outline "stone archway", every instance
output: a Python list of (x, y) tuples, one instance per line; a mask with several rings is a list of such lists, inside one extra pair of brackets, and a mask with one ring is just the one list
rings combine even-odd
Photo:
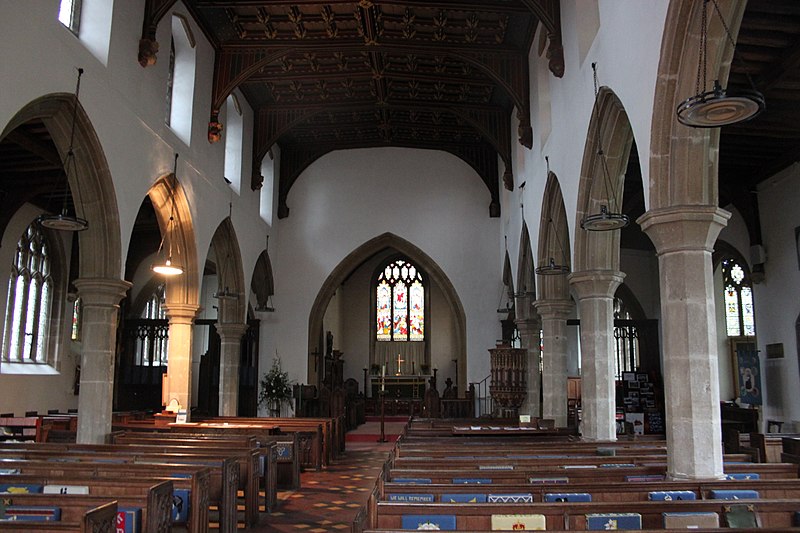
[[(566, 320), (571, 314), (574, 306), (570, 298), (566, 271), (557, 271), (551, 268), (552, 275), (539, 274), (539, 297), (534, 305), (541, 317), (543, 334), (542, 413), (544, 418), (553, 419), (558, 427), (567, 427), (567, 349)], [(569, 269), (570, 261), (569, 233), (565, 207), (558, 179), (554, 173), (549, 172), (546, 183), (541, 214), (539, 232), (538, 262), (540, 267), (559, 266)]]
[[(76, 172), (68, 176), (77, 215), (89, 221), (89, 228), (79, 234), (80, 258), (80, 277), (120, 280), (123, 263), (121, 251), (120, 223), (116, 197), (110, 170), (100, 141), (89, 118), (81, 104), (76, 103), (74, 149)], [(18, 127), (32, 120), (42, 120), (49, 132), (62, 160), (68, 151), (72, 124), (72, 113), (76, 102), (74, 94), (59, 93), (40, 97), (22, 108), (8, 123), (0, 136), (0, 141)]]
[(329, 302), (337, 289), (352, 271), (372, 256), (387, 250), (392, 250), (405, 255), (427, 273), (430, 277), (441, 289), (446, 303), (454, 318), (454, 337), (456, 344), (452, 358), (457, 359), (458, 377), (458, 390), (462, 391), (466, 390), (467, 377), (466, 336), (466, 316), (462, 304), (454, 286), (439, 265), (428, 255), (418, 247), (396, 235), (387, 232), (364, 243), (342, 260), (333, 270), (320, 288), (309, 315), (308, 360), (308, 383), (317, 383), (318, 375), (314, 368), (313, 352), (324, 353), (323, 318)]
[[(543, 200), (539, 229), (538, 262), (540, 266), (548, 265), (551, 261), (555, 264), (570, 268), (571, 262), (571, 255), (569, 241), (569, 231), (565, 207), (558, 178), (554, 173), (550, 172), (547, 178)], [(569, 300), (569, 286), (565, 275), (539, 276), (539, 300)]]
[(89, 222), (89, 228), (79, 234), (80, 275), (75, 284), (83, 303), (81, 377), (77, 442), (102, 443), (110, 431), (113, 405), (113, 368), (119, 303), (130, 285), (121, 279), (122, 267), (120, 227), (116, 196), (110, 171), (101, 143), (87, 114), (74, 95), (58, 93), (40, 97), (22, 108), (8, 123), (0, 136), (0, 141), (21, 125), (33, 120), (41, 120), (47, 129), (62, 161), (69, 149), (74, 117), (73, 151), (76, 171), (68, 176), (76, 214)]
[[(700, 15), (705, 3), (671, 0), (666, 17), (655, 93), (650, 152), (650, 182), (648, 211), (636, 221), (655, 244), (659, 260), (665, 397), (671, 399), (666, 404), (666, 418), (668, 457), (667, 476), (676, 479), (719, 479), (724, 476), (723, 467), (718, 360), (711, 256), (713, 244), (731, 214), (718, 207), (718, 168), (719, 130), (690, 128), (677, 122), (675, 111), (678, 105), (696, 92), (697, 61), (701, 39)], [(719, 16), (711, 16), (707, 33), (708, 78), (726, 84), (733, 50)], [(725, 2), (718, 8), (735, 37), (746, 6), (745, 2)]]
[(229, 216), (219, 225), (212, 238), (209, 248), (209, 255), (213, 251), (215, 258), (217, 277), (217, 287), (218, 317), (215, 326), (220, 341), (219, 358), (219, 390), (218, 414), (222, 416), (236, 416), (238, 412), (239, 384), (242, 336), (247, 331), (244, 277), (241, 256), (235, 231)]
[(218, 291), (224, 288), (227, 293), (231, 293), (231, 297), (219, 299), (218, 323), (244, 323), (246, 318), (245, 291), (244, 276), (241, 255), (235, 230), (229, 217), (220, 223), (211, 240), (210, 249), (214, 250), (215, 260), (217, 267)]
[[(610, 212), (620, 213), (622, 209), (622, 199), (627, 164), (634, 138), (630, 122), (621, 102), (614, 92), (606, 87), (601, 87), (598, 93), (588, 130), (581, 171), (575, 225), (575, 271), (598, 270), (619, 270), (620, 231), (596, 231), (578, 230), (584, 217), (599, 213), (602, 206), (607, 206)], [(599, 155), (601, 148), (604, 155)]]
[(169, 230), (169, 239), (174, 239), (171, 243), (174, 262), (181, 265), (184, 270), (183, 275), (167, 277), (165, 284), (166, 288), (165, 305), (169, 321), (168, 371), (167, 400), (176, 400), (180, 406), (188, 409), (191, 405), (192, 369), (192, 348), (193, 322), (199, 307), (199, 285), (200, 271), (192, 218), (187, 197), (175, 174), (170, 173), (161, 177), (148, 192), (162, 236), (168, 231), (170, 216), (174, 218), (173, 226)]
[[(575, 271), (568, 278), (576, 296), (581, 320), (580, 332), (581, 342), (580, 347), (583, 421), (582, 430), (583, 437), (589, 440), (616, 440), (615, 401), (615, 373), (614, 294), (624, 278), (624, 273), (619, 271), (621, 231), (592, 231), (576, 228), (575, 243)], [(612, 214), (621, 214), (625, 174), (633, 138), (631, 125), (620, 100), (608, 87), (602, 87), (598, 92), (588, 130), (580, 179), (575, 223), (578, 228), (585, 217), (599, 214), (604, 207)]]

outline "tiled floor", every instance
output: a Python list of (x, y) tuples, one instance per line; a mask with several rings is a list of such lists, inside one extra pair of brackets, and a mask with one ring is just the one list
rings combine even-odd
[[(289, 491), (279, 493), (280, 504), (278, 510), (269, 515), (262, 513), (261, 525), (250, 531), (263, 532), (303, 532), (316, 533), (349, 531), (353, 519), (366, 502), (384, 462), (393, 446), (393, 442), (377, 443), (379, 428), (373, 421), (359, 427), (360, 438), (355, 442), (348, 442), (345, 454), (332, 465), (320, 472), (305, 472), (301, 474), (301, 490)], [(370, 434), (377, 436), (374, 440), (362, 437)]]

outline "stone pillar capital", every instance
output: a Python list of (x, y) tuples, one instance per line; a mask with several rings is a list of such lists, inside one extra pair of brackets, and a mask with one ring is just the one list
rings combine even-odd
[(79, 278), (73, 282), (85, 307), (114, 307), (119, 305), (119, 303), (126, 294), (132, 283), (123, 280), (108, 278)]
[(164, 306), (166, 310), (167, 315), (170, 324), (192, 324), (193, 321), (199, 309), (199, 305), (193, 304), (175, 303), (165, 302)]
[(248, 325), (243, 323), (216, 323), (215, 327), (220, 337), (223, 341), (227, 341), (230, 337), (231, 340), (238, 340), (247, 331)]
[(570, 300), (538, 300), (534, 305), (542, 320), (553, 319), (561, 319), (566, 320), (571, 314), (574, 308), (574, 303)]
[(623, 272), (612, 270), (585, 270), (570, 274), (568, 278), (571, 286), (574, 288), (579, 299), (600, 298), (612, 298), (625, 277)]
[(637, 221), (654, 244), (659, 255), (675, 252), (694, 250), (712, 252), (714, 243), (721, 230), (726, 226), (731, 214), (726, 211), (715, 206), (705, 205), (682, 205), (651, 210), (642, 215)]

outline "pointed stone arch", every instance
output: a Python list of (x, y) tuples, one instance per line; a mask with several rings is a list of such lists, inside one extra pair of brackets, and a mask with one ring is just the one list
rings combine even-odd
[(308, 383), (317, 383), (317, 373), (314, 369), (313, 353), (325, 353), (323, 318), (329, 302), (337, 289), (354, 270), (371, 257), (387, 250), (395, 251), (406, 256), (427, 273), (431, 280), (438, 284), (454, 319), (454, 339), (456, 344), (453, 356), (457, 361), (459, 379), (458, 390), (466, 390), (467, 371), (466, 350), (466, 314), (455, 287), (440, 266), (425, 252), (408, 241), (392, 233), (387, 232), (364, 243), (344, 258), (332, 271), (322, 285), (316, 297), (309, 314), (308, 347), (309, 358), (308, 363)]
[(256, 304), (255, 311), (266, 310), (269, 305), (269, 299), (274, 293), (274, 283), (273, 272), (269, 255), (268, 250), (264, 249), (259, 256), (256, 262), (251, 281), (251, 289), (255, 296)]
[[(609, 212), (621, 213), (624, 183), (630, 151), (634, 140), (632, 128), (623, 105), (615, 93), (607, 87), (601, 87), (598, 93), (588, 129), (581, 171), (575, 225), (575, 271), (619, 270), (620, 231), (591, 231), (578, 229), (584, 217), (599, 213), (602, 206), (607, 206)], [(600, 156), (601, 149), (604, 155)]]
[(523, 219), (520, 238), (518, 267), (517, 274), (517, 287), (516, 296), (517, 308), (516, 317), (520, 319), (530, 318), (535, 312), (532, 306), (536, 299), (535, 268), (533, 255), (527, 223)]
[[(548, 265), (551, 259), (557, 264), (571, 266), (570, 256), (569, 229), (564, 202), (558, 178), (554, 173), (550, 172), (547, 177), (540, 220), (539, 234), (538, 265)], [(566, 275), (551, 275), (547, 276), (541, 276), (539, 284), (539, 299), (546, 300), (559, 300), (566, 301), (570, 299), (569, 286)]]
[(193, 221), (186, 194), (174, 173), (168, 173), (157, 180), (147, 194), (151, 201), (162, 236), (167, 232), (171, 213), (174, 218), (174, 224), (167, 239), (172, 239), (173, 260), (184, 268), (183, 275), (166, 277), (166, 304), (171, 313), (178, 306), (195, 306), (195, 312), (199, 302), (199, 282), (200, 272)]
[(212, 238), (209, 248), (209, 255), (213, 249), (217, 271), (218, 291), (225, 289), (239, 297), (227, 297), (219, 299), (219, 307), (218, 322), (222, 324), (227, 323), (242, 324), (246, 322), (245, 289), (244, 277), (241, 254), (236, 233), (230, 218), (226, 217), (219, 225)]
[(77, 215), (89, 221), (89, 228), (79, 234), (80, 260), (80, 278), (121, 279), (123, 263), (119, 214), (111, 173), (101, 143), (85, 110), (75, 98), (75, 94), (57, 93), (40, 97), (23, 107), (9, 122), (0, 135), (0, 141), (18, 127), (32, 120), (41, 120), (47, 129), (62, 161), (67, 153), (70, 141), (73, 109), (75, 109), (75, 134), (73, 147), (76, 171), (67, 176)]
[[(656, 84), (651, 134), (649, 211), (680, 205), (697, 205), (716, 206), (718, 202), (718, 154), (720, 134), (719, 128), (692, 128), (678, 123), (675, 111), (679, 104), (696, 93), (697, 63), (700, 47), (700, 17), (704, 2), (685, 2), (681, 0), (671, 0), (666, 17)], [(720, 17), (709, 15), (707, 34), (708, 80), (719, 79), (722, 85), (726, 85), (734, 50), (728, 41)], [(721, 2), (718, 9), (735, 38), (746, 7), (746, 2)]]

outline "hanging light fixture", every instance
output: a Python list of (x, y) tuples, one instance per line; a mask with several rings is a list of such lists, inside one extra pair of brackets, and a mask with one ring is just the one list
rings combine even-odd
[[(678, 121), (685, 125), (698, 128), (709, 128), (735, 124), (749, 120), (760, 114), (765, 108), (765, 98), (755, 87), (748, 73), (747, 77), (752, 89), (735, 92), (727, 91), (720, 85), (719, 80), (714, 80), (712, 90), (706, 91), (707, 35), (708, 16), (707, 11), (709, 0), (703, 0), (701, 20), (700, 48), (697, 73), (696, 95), (685, 100), (678, 106), (676, 111)], [(715, 0), (710, 0), (724, 28), (728, 42), (736, 49), (732, 36)]]
[(74, 175), (77, 188), (80, 180), (76, 175), (77, 172), (74, 153), (74, 143), (81, 77), (84, 71), (82, 68), (78, 68), (78, 77), (72, 113), (70, 138), (68, 150), (63, 165), (65, 176), (65, 182), (62, 207), (61, 212), (57, 214), (42, 214), (37, 219), (38, 224), (42, 227), (54, 230), (67, 231), (85, 231), (88, 227), (88, 221), (77, 216), (77, 214), (70, 214), (68, 208), (68, 198), (70, 197), (69, 180), (70, 174)]
[(156, 273), (168, 276), (173, 276), (183, 274), (184, 270), (179, 264), (173, 262), (172, 250), (173, 242), (173, 236), (172, 234), (175, 223), (174, 217), (175, 205), (175, 193), (174, 188), (177, 184), (177, 163), (178, 155), (176, 152), (172, 177), (175, 183), (171, 185), (167, 183), (171, 204), (170, 216), (168, 220), (166, 229), (163, 236), (157, 252), (157, 256), (161, 256), (165, 241), (167, 241), (166, 254), (163, 262), (155, 263), (151, 266), (151, 270)]
[(566, 263), (566, 255), (565, 251), (552, 220), (552, 218), (548, 218), (548, 222), (552, 229), (555, 238), (560, 247), (564, 264), (556, 264), (554, 258), (551, 256), (546, 264), (540, 266), (535, 268), (535, 272), (540, 275), (564, 275), (570, 273), (570, 268)]
[[(602, 147), (600, 128), (599, 91), (597, 77), (597, 64), (592, 62), (595, 103), (594, 107), (595, 115), (595, 127), (597, 147), (597, 153), (601, 168), (607, 203), (600, 206), (600, 212), (595, 214), (585, 216), (581, 221), (581, 228), (590, 231), (607, 231), (621, 229), (629, 225), (629, 217), (617, 210), (617, 196), (614, 184), (611, 179), (606, 157)], [(607, 204), (612, 204), (615, 210), (609, 211)]]

